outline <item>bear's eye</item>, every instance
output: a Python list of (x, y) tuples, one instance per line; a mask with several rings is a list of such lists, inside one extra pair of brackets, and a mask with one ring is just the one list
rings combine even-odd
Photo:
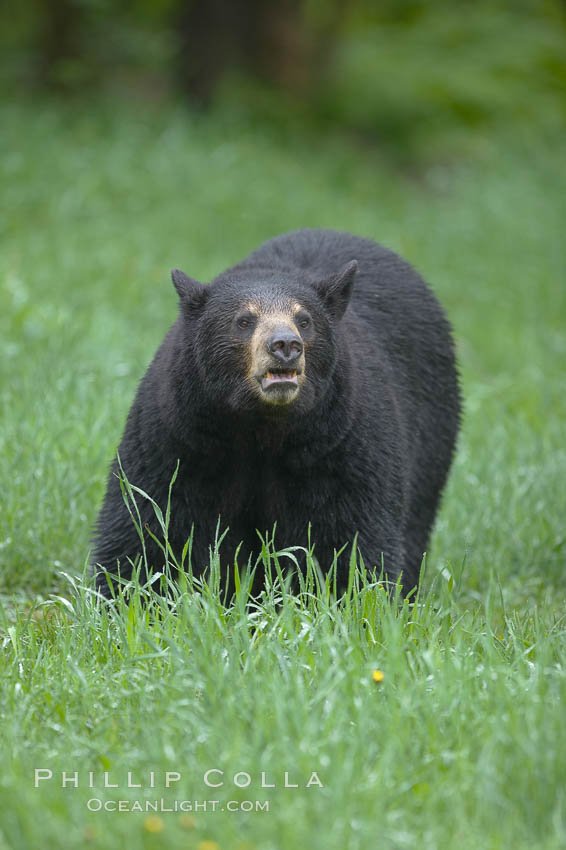
[(311, 323), (309, 318), (305, 317), (304, 317), (299, 320), (299, 326), (301, 329), (305, 329), (309, 327)]
[(255, 321), (255, 317), (249, 315), (240, 316), (237, 320), (237, 326), (241, 329), (245, 330), (253, 327)]

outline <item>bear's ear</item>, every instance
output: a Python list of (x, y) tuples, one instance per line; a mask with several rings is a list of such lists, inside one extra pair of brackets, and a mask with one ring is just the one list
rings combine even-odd
[(358, 270), (358, 261), (352, 260), (344, 266), (340, 272), (323, 281), (317, 283), (315, 287), (331, 316), (336, 320), (340, 320), (344, 314), (347, 308), (352, 290), (355, 276)]
[(207, 295), (207, 288), (199, 282), (189, 277), (183, 272), (175, 268), (171, 273), (171, 277), (176, 290), (183, 306), (192, 309), (196, 309), (203, 305)]

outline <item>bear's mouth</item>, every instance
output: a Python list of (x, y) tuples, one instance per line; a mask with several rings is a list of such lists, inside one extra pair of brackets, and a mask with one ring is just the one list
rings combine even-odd
[(265, 391), (273, 386), (283, 386), (287, 385), (298, 386), (298, 374), (296, 370), (268, 370), (263, 376), (260, 381), (262, 390)]

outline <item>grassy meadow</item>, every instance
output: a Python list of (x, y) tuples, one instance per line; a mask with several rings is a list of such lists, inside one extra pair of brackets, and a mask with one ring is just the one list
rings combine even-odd
[[(466, 159), (445, 157), (408, 170), (362, 141), (244, 122), (228, 112), (192, 117), (176, 105), (108, 102), (83, 105), (31, 102), (1, 107), (0, 429), (0, 848), (193, 848), (200, 850), (362, 850), (373, 848), (556, 849), (566, 846), (566, 528), (566, 241), (566, 174), (560, 142), (503, 131), (468, 143)], [(214, 563), (207, 586), (178, 588), (169, 603), (140, 589), (127, 604), (96, 603), (83, 575), (104, 483), (136, 386), (176, 313), (176, 296), (168, 274), (175, 266), (205, 281), (273, 235), (303, 226), (335, 227), (377, 239), (409, 259), (433, 285), (455, 326), (466, 411), (458, 452), (428, 556), (423, 587), (414, 604), (389, 601), (382, 588), (352, 572), (352, 591), (340, 601), (312, 567), (300, 595), (289, 595), (280, 579), (287, 558), (264, 545), (263, 565), (271, 577), (260, 600), (247, 599), (245, 578), (235, 600), (221, 600)], [(188, 800), (187, 811), (131, 811), (133, 803), (163, 799), (165, 809)], [(215, 784), (207, 787), (202, 776), (211, 769)]]

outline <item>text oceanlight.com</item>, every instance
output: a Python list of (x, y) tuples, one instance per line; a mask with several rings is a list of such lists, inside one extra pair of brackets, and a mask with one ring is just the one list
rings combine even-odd
[(86, 806), (90, 812), (127, 812), (160, 813), (183, 812), (183, 813), (216, 812), (270, 812), (270, 800), (244, 800), (240, 801), (230, 800), (226, 801), (212, 800), (166, 800), (162, 798), (149, 800), (104, 800), (100, 798), (92, 798), (87, 801)]

